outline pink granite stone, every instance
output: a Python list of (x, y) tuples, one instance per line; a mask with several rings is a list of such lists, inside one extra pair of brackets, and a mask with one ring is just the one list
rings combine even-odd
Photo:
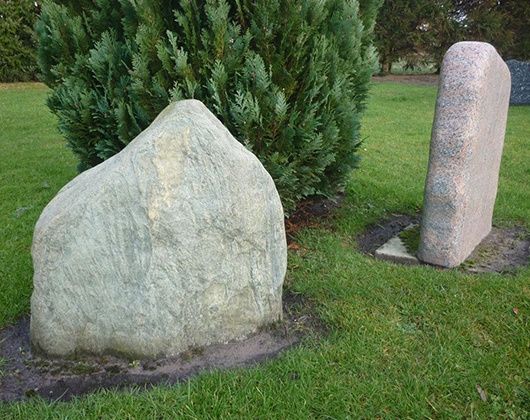
[(505, 132), (511, 85), (509, 69), (493, 47), (487, 43), (475, 42), (461, 42), (452, 46), (447, 52), (443, 60), (431, 139), (429, 164), (424, 196), (424, 205), (418, 255), (419, 259), (431, 264), (452, 268), (462, 263), (491, 230), (493, 209), (497, 192), (498, 178)]

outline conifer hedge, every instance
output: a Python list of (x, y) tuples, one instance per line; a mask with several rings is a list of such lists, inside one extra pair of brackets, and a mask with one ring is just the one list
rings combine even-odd
[(59, 118), (60, 129), (80, 161), (80, 170), (94, 166), (118, 152), (149, 124), (169, 102), (189, 98), (201, 100), (225, 125), (237, 139), (258, 156), (274, 179), (287, 211), (292, 210), (298, 200), (314, 195), (333, 196), (343, 185), (348, 175), (358, 162), (359, 128), (370, 77), (377, 67), (377, 59), (372, 46), (372, 30), (381, 0), (82, 0), (45, 3), (37, 29), (39, 40), (39, 59), (45, 83), (53, 89), (48, 105)]

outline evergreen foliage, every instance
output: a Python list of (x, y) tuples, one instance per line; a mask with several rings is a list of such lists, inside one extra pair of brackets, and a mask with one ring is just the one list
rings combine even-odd
[(530, 60), (530, 2), (517, 0), (385, 0), (380, 12), (375, 30), (377, 47), (383, 72), (391, 72), (392, 63), (404, 59), (410, 68), (430, 62), (439, 68), (446, 50), (453, 44), (460, 41), (481, 41), (491, 43), (505, 59)]
[(530, 61), (530, 2), (518, 0), (501, 0), (498, 5), (499, 10), (502, 14), (504, 23), (503, 30), (511, 37), (511, 41), (503, 53), (503, 56), (507, 59), (517, 59), (523, 61)]
[(37, 19), (39, 7), (34, 0), (0, 0), (0, 82), (28, 81), (35, 80), (37, 69), (36, 45), (33, 36), (33, 27)]
[(506, 17), (502, 12), (500, 8), (501, 1), (497, 0), (451, 0), (453, 11), (453, 15), (456, 15), (461, 23), (460, 36), (461, 40), (468, 40), (488, 42), (494, 46), (500, 54), (504, 54), (513, 41), (513, 35), (509, 29), (506, 21)]
[(59, 118), (61, 131), (80, 160), (80, 170), (94, 166), (119, 151), (154, 119), (169, 102), (189, 98), (201, 100), (225, 125), (237, 139), (258, 156), (275, 181), (286, 210), (291, 210), (297, 201), (313, 195), (332, 196), (343, 186), (345, 179), (358, 162), (359, 126), (369, 81), (377, 63), (371, 34), (381, 0), (272, 0), (268, 1), (236, 0), (85, 0), (82, 9), (75, 0), (45, 4), (38, 27), (40, 61), (45, 82), (54, 89), (48, 105)]
[(400, 60), (404, 60), (411, 66), (420, 64), (425, 58), (429, 59), (426, 49), (435, 42), (439, 42), (440, 38), (436, 30), (439, 27), (432, 24), (438, 20), (443, 11), (437, 0), (386, 0), (380, 12), (375, 30), (375, 40), (379, 54), (380, 63), (383, 73), (392, 73), (392, 64)]

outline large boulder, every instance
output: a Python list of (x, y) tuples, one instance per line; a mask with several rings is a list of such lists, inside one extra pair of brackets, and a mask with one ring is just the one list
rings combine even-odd
[(240, 339), (282, 318), (282, 286), (286, 268), (286, 244), (282, 206), (273, 181), (256, 157), (241, 145), (201, 102), (191, 100), (170, 104), (150, 126), (117, 155), (80, 175), (63, 188), (44, 210), (35, 228), (32, 251), (34, 266), (34, 290), (31, 302), (31, 342), (35, 353), (62, 357), (77, 354), (115, 354), (139, 358), (170, 356), (194, 347)]

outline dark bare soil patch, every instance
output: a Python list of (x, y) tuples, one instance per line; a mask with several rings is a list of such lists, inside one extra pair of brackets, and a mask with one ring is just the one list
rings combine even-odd
[(373, 256), (375, 251), (400, 232), (404, 230), (404, 228), (411, 224), (418, 224), (420, 220), (419, 215), (394, 215), (391, 219), (379, 223), (366, 230), (367, 231), (357, 238), (357, 243), (360, 250), (364, 253)]
[(296, 210), (285, 221), (285, 228), (287, 237), (288, 249), (298, 249), (298, 245), (296, 242), (296, 235), (299, 230), (306, 228), (329, 228), (331, 220), (335, 217), (337, 208), (339, 209), (344, 199), (344, 194), (340, 193), (334, 200), (324, 199), (308, 199), (299, 204)]
[(463, 268), (467, 271), (477, 273), (497, 272), (503, 274), (515, 274), (519, 267), (528, 265), (530, 260), (530, 235), (528, 231), (521, 227), (509, 228), (501, 228), (493, 227), (491, 232), (471, 254), (463, 265)]
[(80, 357), (69, 360), (50, 360), (32, 356), (29, 337), (29, 316), (0, 331), (0, 360), (6, 361), (5, 365), (0, 365), (0, 402), (24, 400), (37, 395), (48, 400), (69, 401), (75, 396), (80, 396), (101, 389), (123, 389), (133, 386), (150, 387), (157, 384), (173, 384), (186, 379), (201, 372), (216, 369), (225, 369), (251, 365), (275, 358), (281, 351), (296, 345), (304, 335), (324, 333), (325, 329), (312, 315), (311, 305), (300, 296), (287, 294), (284, 298), (284, 320), (242, 341), (193, 349), (176, 357), (156, 360), (126, 360), (113, 357)]
[[(504, 274), (515, 274), (518, 268), (526, 266), (530, 263), (530, 233), (523, 227), (502, 228), (493, 227), (491, 232), (476, 248), (459, 268), (469, 273), (483, 273), (494, 272)], [(371, 255), (381, 246), (404, 229), (407, 225), (420, 223), (420, 215), (394, 215), (392, 218), (371, 227), (364, 234), (357, 238), (357, 243), (360, 250), (365, 253)]]

